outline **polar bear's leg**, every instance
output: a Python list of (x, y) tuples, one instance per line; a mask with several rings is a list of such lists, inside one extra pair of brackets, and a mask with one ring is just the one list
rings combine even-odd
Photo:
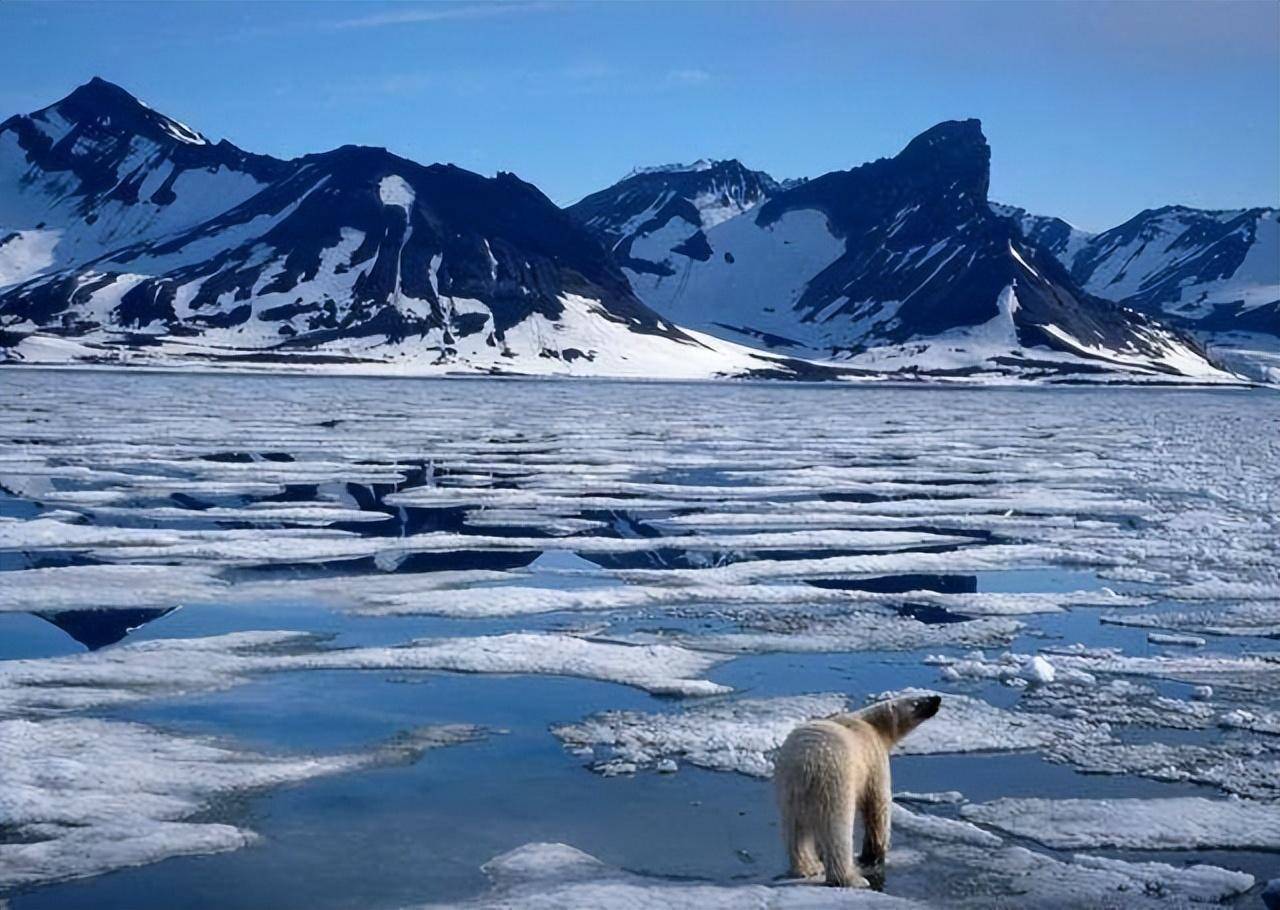
[(883, 772), (872, 776), (862, 797), (860, 808), (863, 814), (864, 838), (859, 863), (865, 866), (874, 866), (883, 863), (890, 844), (892, 801), (892, 795), (887, 768)]
[(823, 869), (816, 852), (813, 833), (806, 825), (804, 820), (791, 806), (784, 804), (782, 808), (782, 828), (790, 864), (790, 871), (793, 876), (807, 878), (821, 874)]
[(853, 847), (854, 801), (850, 796), (844, 796), (822, 806), (814, 820), (815, 826), (817, 853), (824, 867), (827, 884), (845, 887), (869, 887), (869, 882), (859, 874), (854, 863)]

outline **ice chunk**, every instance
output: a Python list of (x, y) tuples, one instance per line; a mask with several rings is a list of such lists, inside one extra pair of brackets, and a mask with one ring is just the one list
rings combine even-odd
[(1219, 723), (1223, 726), (1243, 729), (1276, 735), (1280, 735), (1280, 712), (1261, 710), (1254, 710), (1236, 709), (1226, 713), (1219, 719)]
[(729, 691), (728, 687), (696, 677), (725, 659), (721, 656), (670, 645), (640, 646), (593, 641), (565, 634), (517, 633), (469, 638), (423, 640), (401, 646), (320, 650), (315, 637), (298, 632), (246, 632), (192, 639), (160, 639), (66, 657), (0, 662), (0, 717), (52, 713), (125, 703), (142, 699), (229, 688), (261, 673), (315, 669), (423, 670), (575, 676), (632, 685), (660, 695), (708, 695)]
[(33, 721), (0, 719), (0, 803), (8, 836), (0, 844), (0, 888), (22, 887), (98, 874), (180, 855), (233, 850), (254, 842), (253, 831), (208, 819), (210, 807), (234, 793), (296, 783), (315, 778), (393, 762), (413, 761), (428, 749), (467, 741), (478, 735), (476, 728), (458, 726), (425, 728), (386, 745), (361, 752), (315, 756), (268, 755), (237, 748), (208, 738), (167, 733), (134, 723), (75, 717)]
[[(1222, 607), (1215, 609), (1170, 611), (1158, 613), (1110, 614), (1101, 617), (1104, 623), (1174, 630), (1180, 633), (1193, 632), (1212, 635), (1269, 637), (1280, 636), (1280, 600)], [(1165, 635), (1160, 640), (1167, 642), (1169, 636)], [(1157, 633), (1148, 636), (1154, 641)]]
[(985, 803), (969, 803), (960, 808), (961, 817), (1060, 849), (1108, 847), (1141, 850), (1210, 848), (1219, 849), (1274, 848), (1280, 844), (1280, 806), (1240, 799), (1210, 800), (1197, 796), (1159, 799), (1073, 799), (1005, 798)]
[(1059, 612), (1066, 606), (1146, 604), (1149, 598), (1082, 592), (1054, 594), (984, 592), (978, 593), (952, 593), (921, 590), (902, 593), (888, 593), (817, 587), (800, 583), (776, 584), (706, 584), (683, 586), (652, 583), (563, 589), (517, 585), (477, 587), (466, 590), (406, 590), (401, 596), (368, 598), (357, 609), (376, 614), (425, 614), (464, 617), (514, 616), (566, 611), (602, 611), (648, 608), (715, 611), (734, 605), (768, 605), (794, 612), (828, 604), (833, 610), (863, 605), (892, 607), (910, 603), (934, 606), (971, 616), (996, 616)]
[[(1249, 875), (1203, 864), (1184, 867), (1083, 856), (1062, 860), (1021, 847), (1004, 845), (999, 837), (962, 821), (917, 815), (895, 806), (895, 827), (901, 829), (925, 862), (946, 878), (950, 904), (971, 907), (1107, 907), (1160, 908), (1221, 901), (1251, 889), (1254, 879)], [(866, 889), (827, 889), (804, 883), (718, 885), (641, 876), (609, 867), (587, 854), (563, 844), (529, 844), (492, 859), (483, 868), (493, 884), (488, 892), (470, 901), (448, 905), (475, 908), (530, 908), (672, 908), (676, 910), (725, 910), (754, 907), (784, 910), (877, 907), (893, 908), (922, 906), (904, 898)], [(904, 851), (897, 847), (888, 857), (891, 867)]]
[(501, 635), (425, 640), (398, 647), (352, 649), (258, 658), (256, 663), (267, 669), (414, 669), (488, 673), (525, 673), (581, 677), (635, 686), (655, 694), (674, 695), (711, 695), (730, 691), (729, 687), (696, 677), (724, 660), (722, 656), (671, 645), (634, 645), (590, 640), (565, 634), (541, 633), (510, 633)]
[(1042, 655), (1035, 655), (1026, 668), (1026, 674), (1023, 678), (1036, 683), (1044, 684), (1053, 683), (1055, 676), (1054, 667)]
[[(836, 693), (759, 699), (724, 700), (670, 713), (651, 714), (628, 711), (608, 711), (578, 723), (555, 726), (552, 731), (569, 749), (605, 749), (612, 759), (625, 761), (636, 767), (655, 767), (664, 760), (677, 759), (706, 768), (764, 777), (772, 775), (772, 753), (795, 726), (811, 718), (825, 716), (847, 709), (847, 698)], [(595, 764), (594, 769), (603, 772), (610, 761)]]
[(1140, 776), (1162, 781), (1191, 782), (1213, 786), (1229, 794), (1265, 800), (1280, 799), (1280, 752), (1256, 742), (1240, 742), (1223, 739), (1206, 746), (1184, 743), (1173, 744), (1158, 742), (1137, 743), (1056, 741), (1046, 749), (1046, 757), (1053, 761), (1068, 764), (1084, 772)]
[[(678, 712), (653, 714), (630, 711), (608, 711), (552, 730), (570, 750), (601, 749), (610, 760), (621, 759), (642, 768), (652, 767), (665, 758), (679, 759), (704, 768), (767, 777), (773, 773), (772, 753), (798, 723), (851, 709), (844, 695), (829, 693), (757, 699), (734, 699), (695, 705)], [(1108, 737), (1106, 727), (1081, 721), (1006, 711), (971, 697), (944, 693), (941, 711), (897, 746), (898, 753), (919, 755), (963, 752), (1004, 751), (1045, 748), (1062, 740), (1105, 741)], [(877, 695), (876, 699), (929, 693), (925, 690), (909, 689)]]
[(589, 855), (564, 844), (531, 843), (491, 859), (483, 868), (493, 884), (489, 892), (472, 900), (427, 906), (504, 910), (595, 910), (599, 908), (634, 908), (638, 910), (739, 910), (748, 906), (776, 910), (825, 910), (829, 908), (879, 908), (901, 910), (922, 906), (911, 901), (866, 889), (816, 888), (805, 883), (757, 884), (713, 884), (648, 877), (610, 867)]
[(928, 647), (951, 646), (989, 646), (1009, 643), (1022, 627), (1022, 622), (1000, 617), (989, 617), (952, 623), (925, 623), (911, 617), (877, 613), (850, 613), (832, 618), (779, 617), (764, 621), (765, 629), (734, 632), (679, 636), (674, 639), (686, 645), (716, 651), (737, 652), (832, 652), (878, 650), (911, 650)]
[(1196, 636), (1181, 634), (1152, 632), (1147, 635), (1149, 641), (1155, 644), (1188, 647), (1203, 647), (1206, 643), (1206, 639)]
[(196, 567), (140, 565), (73, 565), (5, 572), (0, 589), (0, 611), (55, 612), (63, 610), (104, 609), (160, 608), (218, 599), (226, 594), (226, 587), (213, 570)]

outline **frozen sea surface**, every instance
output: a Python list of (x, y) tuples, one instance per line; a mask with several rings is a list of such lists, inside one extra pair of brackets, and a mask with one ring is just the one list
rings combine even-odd
[[(1218, 902), (1248, 906), (1280, 868), (1280, 648), (1280, 397), (1265, 391), (932, 388), (205, 376), (20, 371), (0, 372), (0, 899), (12, 909), (59, 908), (190, 908), (486, 906), (1177, 906)], [(894, 845), (877, 895), (851, 895), (786, 880), (770, 786), (771, 752), (796, 722), (908, 689), (942, 692), (942, 714), (903, 744), (895, 761)]]

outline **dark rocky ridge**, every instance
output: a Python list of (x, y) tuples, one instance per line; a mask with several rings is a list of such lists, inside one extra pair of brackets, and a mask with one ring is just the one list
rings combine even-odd
[[(0, 292), (0, 325), (28, 324), (70, 336), (110, 330), (193, 338), (214, 328), (244, 335), (248, 347), (306, 348), (340, 339), (366, 339), (393, 344), (429, 335), (443, 357), (461, 337), (482, 333), (490, 347), (503, 349), (505, 332), (536, 313), (553, 323), (563, 316), (562, 295), (572, 293), (594, 300), (593, 315), (637, 332), (660, 335), (682, 345), (695, 343), (639, 302), (618, 265), (598, 241), (533, 186), (510, 174), (484, 177), (451, 165), (422, 166), (378, 148), (348, 146), (287, 161), (247, 153), (224, 141), (215, 144), (147, 107), (117, 86), (96, 78), (50, 108), (0, 124), (0, 142), (9, 134), (26, 159), (20, 187), (50, 209), (49, 223), (15, 225), (20, 229), (91, 233), (107, 222), (136, 222), (161, 228), (121, 230), (118, 242), (104, 244), (96, 234), (52, 268)], [(183, 175), (194, 173), (214, 186), (192, 200), (177, 198)], [(389, 178), (407, 203), (387, 203), (380, 185)], [(337, 262), (325, 261), (347, 236), (360, 241)], [(118, 298), (108, 311), (91, 304), (97, 293)], [(449, 298), (463, 298), (483, 306), (454, 307)], [(233, 182), (244, 198), (218, 189)]]

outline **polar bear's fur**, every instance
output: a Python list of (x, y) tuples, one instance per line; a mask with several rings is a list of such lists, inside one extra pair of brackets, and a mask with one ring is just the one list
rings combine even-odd
[(868, 866), (882, 863), (889, 846), (892, 797), (888, 750), (914, 728), (937, 713), (941, 700), (939, 695), (900, 698), (879, 702), (859, 711), (839, 714), (802, 724), (790, 733), (777, 755), (775, 780), (782, 827), (793, 875), (806, 878), (824, 873), (828, 884), (863, 888), (869, 884), (859, 873), (853, 858), (853, 826), (856, 812), (862, 812), (865, 832), (860, 862)]

